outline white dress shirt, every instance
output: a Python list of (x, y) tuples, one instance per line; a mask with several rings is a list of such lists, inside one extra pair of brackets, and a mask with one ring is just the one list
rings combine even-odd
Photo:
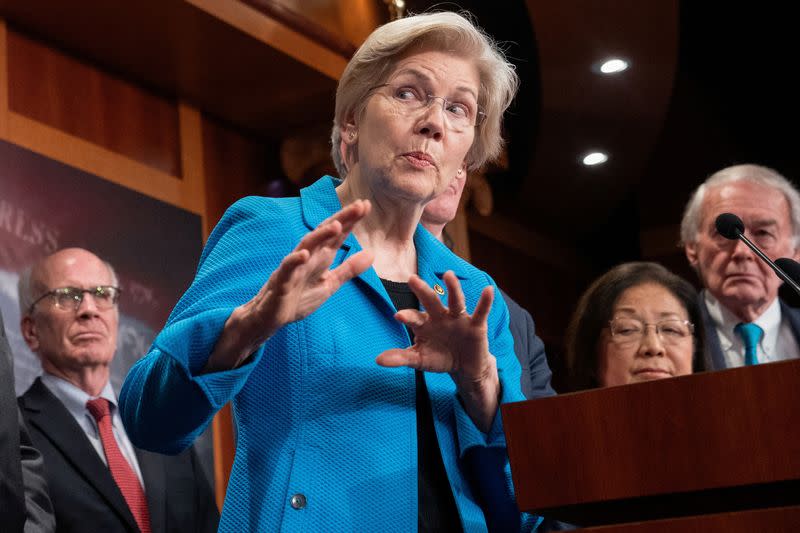
[[(88, 401), (97, 398), (91, 396), (73, 384), (59, 377), (44, 372), (41, 377), (43, 383), (64, 405), (84, 432), (104, 464), (108, 465), (96, 421), (86, 407)], [(117, 400), (112, 385), (108, 382), (99, 396), (109, 400), (113, 432), (121, 452), (136, 474), (142, 486), (146, 490), (140, 468), (132, 445), (124, 429), (117, 407)]]
[[(798, 358), (800, 354), (800, 349), (791, 328), (789, 321), (781, 313), (780, 301), (776, 298), (773, 302), (753, 323), (757, 324), (764, 332), (757, 348), (758, 363), (764, 363)], [(726, 368), (730, 368), (744, 366), (744, 355), (745, 349), (741, 337), (734, 332), (734, 327), (742, 321), (720, 303), (709, 291), (704, 290), (704, 300), (710, 316), (715, 325), (726, 364)]]

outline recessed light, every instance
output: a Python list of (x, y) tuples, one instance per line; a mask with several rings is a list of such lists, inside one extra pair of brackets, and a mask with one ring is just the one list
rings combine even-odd
[(600, 73), (605, 74), (614, 74), (622, 72), (628, 69), (629, 65), (628, 61), (620, 58), (611, 58), (604, 61), (600, 64), (599, 69)]
[(605, 163), (608, 159), (608, 155), (603, 152), (596, 151), (585, 154), (582, 159), (582, 163), (586, 166), (594, 166), (599, 165)]

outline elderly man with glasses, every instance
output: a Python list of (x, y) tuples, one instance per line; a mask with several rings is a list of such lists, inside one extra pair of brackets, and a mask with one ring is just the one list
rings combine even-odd
[(43, 455), (58, 531), (216, 531), (218, 516), (211, 489), (193, 449), (174, 457), (167, 457), (133, 448), (116, 408), (117, 398), (109, 380), (111, 364), (116, 350), (119, 317), (118, 302), (121, 293), (114, 269), (88, 250), (70, 248), (55, 252), (21, 274), (19, 286), (22, 334), (28, 346), (41, 360), (43, 373), (18, 401), (35, 445)]

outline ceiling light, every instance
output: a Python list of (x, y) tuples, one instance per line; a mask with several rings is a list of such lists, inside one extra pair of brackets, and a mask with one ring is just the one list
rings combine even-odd
[(599, 71), (604, 74), (615, 74), (624, 71), (629, 67), (629, 63), (625, 60), (618, 58), (612, 58), (606, 60), (602, 62), (599, 68)]
[(585, 166), (593, 166), (605, 163), (608, 159), (608, 155), (606, 153), (597, 151), (599, 152), (590, 152), (583, 156), (582, 161)]

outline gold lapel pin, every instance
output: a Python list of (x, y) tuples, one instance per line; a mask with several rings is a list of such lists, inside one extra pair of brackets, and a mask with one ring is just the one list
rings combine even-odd
[(444, 289), (438, 284), (434, 284), (433, 288), (436, 293), (440, 295), (444, 295), (445, 293)]

